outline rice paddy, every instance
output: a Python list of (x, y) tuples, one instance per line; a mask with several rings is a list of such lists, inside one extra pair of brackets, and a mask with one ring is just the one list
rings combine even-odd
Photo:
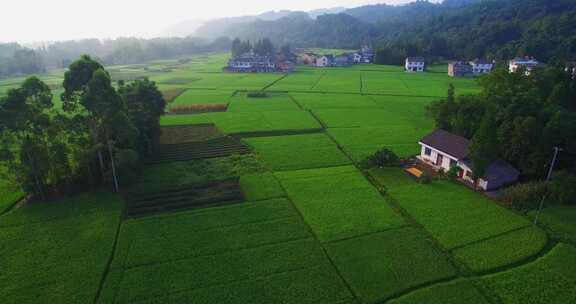
[[(292, 74), (230, 74), (221, 72), (227, 55), (193, 56), (189, 62), (166, 61), (112, 68), (112, 75), (120, 80), (148, 76), (173, 98), (169, 107), (188, 106), (225, 105), (223, 112), (166, 115), (162, 118), (164, 153), (147, 165), (139, 182), (121, 197), (108, 194), (87, 194), (55, 202), (19, 206), (0, 216), (0, 278), (4, 303), (225, 303), (349, 304), (372, 303), (473, 303), (477, 304), (566, 303), (576, 302), (576, 282), (573, 209), (545, 209), (542, 227), (534, 227), (528, 217), (508, 210), (461, 185), (438, 179), (427, 185), (418, 184), (398, 169), (381, 169), (364, 172), (355, 165), (380, 148), (388, 147), (404, 158), (419, 154), (418, 140), (433, 129), (433, 123), (425, 114), (425, 106), (444, 95), (451, 82), (459, 95), (480, 91), (473, 79), (453, 79), (442, 73), (405, 74), (401, 67), (367, 65), (330, 69), (300, 67)], [(224, 138), (249, 148), (219, 155), (213, 145)], [(0, 211), (12, 202), (10, 189), (0, 184)], [(153, 212), (130, 216), (130, 206), (151, 206)], [(22, 80), (0, 81), (0, 94)], [(257, 98), (251, 91), (266, 92)]]

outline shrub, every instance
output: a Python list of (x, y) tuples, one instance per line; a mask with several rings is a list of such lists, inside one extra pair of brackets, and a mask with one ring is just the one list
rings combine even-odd
[(446, 175), (448, 179), (453, 181), (457, 180), (459, 174), (461, 170), (462, 169), (457, 166), (454, 166), (450, 168), (450, 169), (446, 174)]
[(391, 150), (387, 148), (382, 148), (362, 162), (363, 167), (369, 168), (374, 167), (395, 167), (400, 165), (400, 160), (398, 156)]
[(539, 182), (530, 182), (510, 187), (504, 190), (500, 199), (506, 206), (523, 211), (529, 210), (537, 208), (542, 197), (550, 194), (550, 183), (541, 181)]
[(569, 204), (576, 205), (576, 176), (572, 175), (567, 172), (558, 172), (554, 177), (550, 185), (550, 195), (552, 200), (561, 204)]
[(254, 98), (264, 98), (268, 97), (268, 94), (266, 92), (258, 91), (252, 91), (254, 92), (249, 92), (247, 93), (247, 97)]

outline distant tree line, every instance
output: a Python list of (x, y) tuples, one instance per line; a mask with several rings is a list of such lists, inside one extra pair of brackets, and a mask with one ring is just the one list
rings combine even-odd
[(45, 72), (45, 65), (42, 57), (38, 52), (22, 47), (17, 44), (0, 44), (0, 78), (7, 77), (13, 75), (24, 75), (28, 74), (41, 73)]
[(0, 44), (0, 78), (12, 76), (41, 73), (50, 68), (65, 68), (83, 54), (89, 54), (96, 60), (105, 65), (120, 64), (134, 64), (159, 59), (164, 59), (203, 53), (228, 51), (232, 42), (229, 38), (221, 38), (214, 40), (209, 40), (189, 37), (187, 38), (158, 38), (152, 39), (120, 38), (112, 40), (84, 39), (84, 40), (56, 42), (33, 49), (27, 48), (14, 43), (8, 44)]
[(503, 69), (496, 70), (479, 80), (482, 90), (481, 94), (456, 97), (452, 86), (447, 98), (433, 103), (428, 107), (428, 112), (435, 121), (437, 127), (471, 139), (470, 153), (476, 175), (482, 176), (487, 165), (497, 158), (504, 159), (520, 170), (527, 179), (537, 179), (545, 176), (553, 154), (553, 148), (558, 147), (564, 149), (557, 165), (558, 170), (576, 170), (576, 141), (574, 141), (576, 132), (576, 80), (561, 68), (550, 67), (535, 71), (529, 76), (525, 76), (523, 72), (511, 73)]
[(72, 63), (66, 72), (63, 84), (64, 92), (61, 97), (63, 112), (54, 108), (55, 99), (49, 87), (36, 77), (27, 78), (20, 87), (9, 90), (5, 97), (0, 98), (0, 164), (8, 168), (8, 175), (2, 177), (19, 185), (27, 192), (43, 198), (50, 194), (83, 190), (109, 184), (113, 190), (118, 191), (121, 185), (129, 183), (138, 175), (141, 160), (152, 152), (159, 135), (159, 118), (164, 113), (165, 103), (155, 84), (147, 79), (126, 83), (121, 82), (114, 86), (108, 73), (101, 64), (85, 54), (78, 60)]

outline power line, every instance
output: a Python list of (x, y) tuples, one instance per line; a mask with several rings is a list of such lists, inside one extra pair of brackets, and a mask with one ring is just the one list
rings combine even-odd
[[(558, 156), (559, 152), (563, 151), (564, 150), (558, 147), (554, 147), (554, 155), (548, 171), (546, 181), (550, 181)], [(535, 216), (534, 223), (535, 226), (538, 222), (540, 214), (544, 206), (545, 201), (547, 197), (547, 194), (544, 194), (542, 198), (540, 203), (539, 208)]]

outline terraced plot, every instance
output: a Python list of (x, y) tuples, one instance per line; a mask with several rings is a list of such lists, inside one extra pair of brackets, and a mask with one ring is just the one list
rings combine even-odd
[(403, 78), (405, 72), (397, 72), (393, 73), (387, 72), (386, 73), (380, 72), (367, 71), (362, 73), (362, 92), (365, 93), (386, 94), (397, 95), (417, 95), (407, 84)]
[(162, 117), (161, 122), (162, 126), (176, 126), (213, 123), (226, 134), (233, 134), (260, 133), (265, 132), (294, 131), (317, 130), (321, 128), (320, 126), (309, 113), (302, 111), (266, 111), (262, 112), (238, 112), (210, 113), (194, 115), (174, 115)]
[[(122, 229), (118, 250), (100, 303), (128, 303), (153, 300), (158, 302), (231, 303), (330, 303), (352, 301), (352, 296), (327, 259), (324, 253), (288, 201), (279, 199), (233, 206), (127, 222)], [(150, 245), (158, 250), (149, 250)]]
[(306, 68), (299, 68), (298, 70), (284, 78), (283, 78), (267, 89), (273, 91), (309, 91), (318, 83), (321, 78), (326, 72), (318, 69)]
[(247, 93), (238, 93), (233, 99), (227, 111), (234, 112), (249, 112), (272, 111), (282, 111), (299, 110), (298, 106), (293, 101), (288, 94), (272, 93), (268, 93), (266, 97), (251, 97), (247, 96)]
[(2, 303), (36, 303), (40, 302), (61, 303), (83, 303), (94, 302), (112, 250), (119, 221), (121, 203), (116, 195), (102, 193), (94, 195), (85, 195), (44, 204), (40, 203), (20, 208), (0, 217), (0, 253), (2, 257), (0, 261), (0, 279), (2, 283)]
[(384, 201), (380, 195), (353, 166), (343, 166), (330, 168), (280, 172), (276, 173), (286, 191), (316, 235), (323, 242), (340, 240), (400, 227), (406, 225), (402, 218), (397, 215)]
[(295, 99), (297, 103), (301, 105), (304, 109), (309, 110), (334, 109), (354, 109), (361, 108), (359, 109), (369, 108), (371, 109), (377, 106), (371, 98), (367, 96), (352, 94), (317, 93), (291, 93), (290, 95)]
[(415, 303), (426, 304), (458, 304), (462, 303), (477, 304), (487, 304), (491, 303), (477, 288), (471, 281), (467, 280), (454, 281), (454, 282), (439, 284), (415, 291), (397, 299), (389, 302), (391, 304), (411, 304)]
[(172, 107), (186, 105), (209, 104), (227, 104), (229, 103), (233, 93), (233, 91), (213, 90), (199, 90), (189, 89), (180, 95), (171, 103), (169, 107)]
[(337, 166), (350, 164), (350, 160), (344, 155), (328, 137), (321, 133), (317, 134), (297, 135), (286, 136), (250, 138), (245, 141), (254, 148), (256, 152), (260, 154), (265, 162), (274, 170), (291, 170)]
[(343, 70), (335, 69), (326, 70), (326, 74), (321, 77), (311, 90), (319, 92), (343, 92), (360, 93), (361, 85), (360, 73), (344, 69)]
[(508, 271), (488, 276), (483, 279), (496, 293), (500, 297), (504, 303), (513, 304), (573, 303), (576, 299), (576, 278), (574, 275), (576, 268), (576, 248), (565, 244), (559, 244), (547, 254), (534, 262)]
[[(406, 210), (414, 219), (424, 226), (444, 247), (449, 250), (467, 266), (473, 271), (482, 272), (518, 262), (540, 252), (546, 244), (548, 238), (538, 229), (530, 229), (531, 224), (527, 219), (502, 208), (476, 193), (460, 185), (447, 181), (436, 181), (429, 185), (418, 184), (398, 169), (380, 169), (371, 171), (371, 175), (382, 185), (386, 187), (388, 192), (400, 206)], [(489, 252), (498, 252), (498, 254), (486, 254)]]
[(146, 164), (156, 164), (165, 162), (186, 161), (197, 159), (203, 159), (225, 157), (235, 155), (247, 154), (252, 151), (238, 139), (226, 136), (218, 138), (210, 139), (200, 142), (194, 142), (174, 144), (169, 144), (159, 145), (153, 158), (147, 160)]
[(389, 148), (401, 157), (406, 157), (418, 154), (420, 147), (417, 142), (430, 131), (427, 129), (422, 129), (406, 126), (395, 125), (381, 128), (368, 127), (364, 128), (334, 128), (328, 129), (328, 132), (338, 143), (355, 161), (360, 162), (380, 149), (384, 147)]
[(141, 217), (161, 213), (198, 208), (206, 208), (224, 205), (237, 204), (243, 202), (243, 197), (239, 182), (239, 178), (232, 178), (224, 181), (214, 181), (202, 184), (197, 184), (174, 188), (152, 193), (128, 193), (126, 200), (126, 206), (125, 217)]
[(456, 277), (456, 271), (442, 254), (431, 246), (430, 242), (422, 237), (420, 233), (412, 228), (402, 228), (327, 244), (328, 253), (341, 274), (350, 285), (362, 303), (377, 303), (388, 299), (411, 288), (436, 281)]

